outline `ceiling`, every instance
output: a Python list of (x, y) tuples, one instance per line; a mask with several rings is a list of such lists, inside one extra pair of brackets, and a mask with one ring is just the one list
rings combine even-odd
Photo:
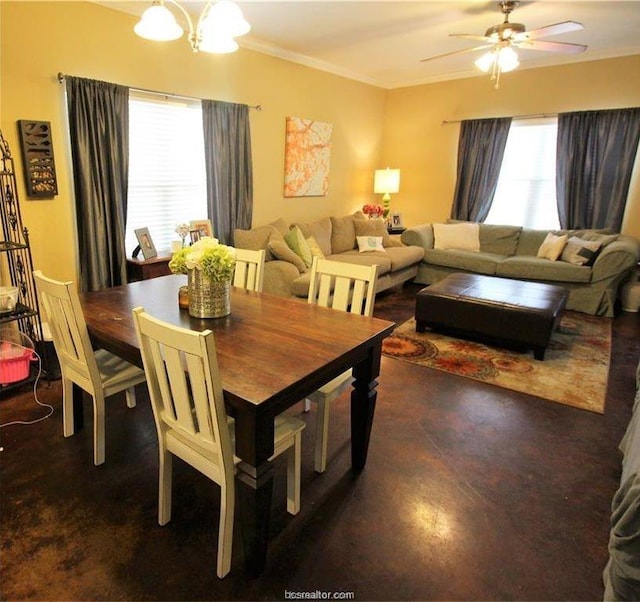
[[(319, 2), (311, 0), (272, 1), (268, 0), (237, 0), (252, 28), (249, 34), (237, 39), (240, 46), (283, 58), (384, 88), (393, 88), (480, 75), (487, 77), (472, 64), (480, 51), (422, 62), (421, 59), (476, 46), (479, 42), (449, 37), (450, 32), (483, 35), (486, 29), (503, 21), (497, 1), (408, 1), (332, 0)], [(640, 1), (623, 1), (531, 0), (521, 2), (511, 15), (510, 21), (525, 24), (527, 30), (568, 20), (581, 22), (585, 29), (557, 36), (544, 37), (545, 40), (589, 45), (584, 53), (573, 55), (518, 49), (521, 69), (640, 54)], [(115, 1), (98, 3), (139, 15), (152, 3), (146, 2)], [(194, 21), (207, 2), (181, 2), (194, 17)], [(185, 38), (173, 44), (183, 43), (188, 51)]]

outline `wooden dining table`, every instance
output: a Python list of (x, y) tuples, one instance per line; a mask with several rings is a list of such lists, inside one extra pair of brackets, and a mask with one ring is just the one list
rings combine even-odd
[(194, 318), (178, 306), (178, 288), (186, 283), (186, 276), (170, 275), (79, 295), (82, 308), (92, 342), (137, 365), (143, 366), (132, 314), (133, 308), (141, 306), (150, 314), (171, 324), (199, 331), (210, 329), (214, 334), (225, 400), (229, 413), (235, 417), (236, 454), (241, 460), (238, 467), (237, 492), (246, 570), (252, 574), (259, 574), (265, 568), (273, 487), (273, 467), (269, 459), (274, 451), (274, 418), (349, 368), (353, 368), (354, 381), (351, 396), (351, 445), (352, 471), (362, 471), (365, 467), (377, 395), (377, 380), (380, 370), (382, 341), (395, 328), (393, 322), (324, 308), (301, 301), (232, 287), (230, 316), (214, 319)]

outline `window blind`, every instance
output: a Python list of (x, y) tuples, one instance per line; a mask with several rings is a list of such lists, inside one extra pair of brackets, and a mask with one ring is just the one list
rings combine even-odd
[(128, 202), (126, 233), (126, 247), (129, 255), (137, 244), (134, 232), (137, 228), (147, 227), (159, 255), (169, 254), (171, 240), (180, 240), (174, 229), (178, 223), (207, 218), (205, 161), (201, 103), (197, 101), (156, 96), (132, 91), (129, 100), (130, 117), (129, 128), (130, 132)]

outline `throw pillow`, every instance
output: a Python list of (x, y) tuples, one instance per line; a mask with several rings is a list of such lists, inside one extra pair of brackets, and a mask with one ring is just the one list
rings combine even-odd
[(355, 237), (366, 236), (381, 237), (383, 247), (387, 247), (392, 246), (392, 240), (387, 231), (385, 220), (379, 219), (371, 219), (363, 217), (354, 217)]
[(312, 258), (310, 248), (299, 227), (294, 226), (284, 237), (287, 244), (295, 254), (301, 258), (307, 268), (311, 266)]
[(269, 250), (277, 259), (289, 262), (296, 266), (296, 268), (302, 273), (306, 273), (308, 269), (303, 260), (290, 249), (290, 248), (282, 237), (280, 240), (276, 239), (269, 240), (268, 246)]
[(359, 252), (376, 251), (383, 251), (385, 250), (383, 246), (382, 237), (380, 236), (356, 236)]
[(537, 257), (544, 258), (554, 261), (558, 259), (567, 243), (568, 238), (568, 234), (560, 235), (556, 235), (551, 232), (549, 232), (537, 252)]
[(335, 217), (331, 217), (332, 230), (331, 237), (331, 254), (337, 254), (352, 250), (356, 247), (355, 231), (354, 226), (354, 215), (348, 215), (340, 218)]
[(449, 249), (466, 250), (476, 252), (480, 252), (479, 231), (479, 223), (467, 223), (444, 224), (438, 223), (433, 223), (434, 241), (434, 249), (438, 249), (445, 250)]
[(581, 239), (587, 241), (599, 242), (603, 248), (610, 244), (619, 238), (619, 234), (605, 234), (591, 231), (587, 231), (579, 235)]
[(601, 247), (601, 243), (594, 241), (587, 241), (575, 236), (569, 238), (561, 256), (561, 260), (576, 265), (591, 265), (595, 259)]
[(312, 257), (325, 258), (325, 255), (319, 245), (314, 235), (305, 238), (309, 246)]

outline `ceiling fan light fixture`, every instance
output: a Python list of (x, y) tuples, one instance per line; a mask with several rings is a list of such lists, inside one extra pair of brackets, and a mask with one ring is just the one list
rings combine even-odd
[(516, 69), (519, 65), (518, 55), (512, 47), (507, 46), (500, 49), (498, 53), (497, 59), (500, 72), (508, 72)]
[(496, 50), (491, 50), (482, 55), (475, 61), (475, 65), (482, 71), (486, 73), (491, 69), (495, 60)]

